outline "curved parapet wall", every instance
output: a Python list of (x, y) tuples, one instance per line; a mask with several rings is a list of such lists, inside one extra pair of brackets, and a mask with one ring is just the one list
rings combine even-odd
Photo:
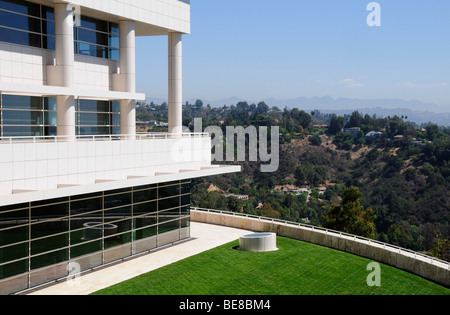
[(380, 262), (409, 272), (443, 285), (450, 287), (450, 263), (394, 246), (352, 235), (305, 225), (294, 223), (244, 215), (234, 214), (229, 212), (194, 208), (191, 211), (191, 220), (195, 222), (205, 223), (226, 226), (248, 230), (256, 232), (275, 233), (280, 236), (291, 238), (343, 251)]

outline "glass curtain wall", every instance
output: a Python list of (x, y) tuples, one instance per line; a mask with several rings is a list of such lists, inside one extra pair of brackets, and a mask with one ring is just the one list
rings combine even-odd
[[(55, 34), (54, 9), (46, 6), (25, 1), (13, 0), (0, 0), (0, 41), (44, 49), (55, 50)], [(77, 54), (119, 61), (119, 25), (114, 23), (85, 16), (82, 16), (80, 25), (74, 27), (74, 47), (76, 55)]]
[(55, 45), (54, 9), (46, 6), (25, 1), (11, 0), (0, 0), (0, 41), (27, 46), (55, 50)]
[(77, 102), (76, 116), (77, 134), (82, 136), (87, 135), (120, 135), (120, 101), (100, 101), (79, 99)]
[(56, 136), (57, 129), (56, 98), (50, 97), (42, 97), (24, 96), (1, 94), (0, 97), (0, 132), (2, 137), (27, 137)]
[(77, 54), (114, 60), (119, 61), (119, 28), (118, 24), (113, 23), (96, 19), (91, 17), (81, 16), (80, 26), (76, 26), (74, 29), (75, 47), (75, 53)]
[[(104, 192), (15, 205), (0, 208), (0, 280), (26, 273), (63, 262), (98, 253), (103, 253), (126, 244), (132, 244), (154, 236), (163, 237), (170, 232), (180, 233), (181, 229), (189, 226), (190, 204), (190, 181), (178, 181)], [(121, 254), (120, 258), (139, 253), (139, 246), (133, 246), (134, 250)], [(147, 246), (143, 252), (152, 249)], [(184, 238), (180, 235), (177, 240)]]

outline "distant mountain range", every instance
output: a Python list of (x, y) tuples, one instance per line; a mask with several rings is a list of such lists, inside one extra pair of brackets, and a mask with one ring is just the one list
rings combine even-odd
[[(243, 99), (238, 97), (234, 97), (213, 101), (202, 99), (205, 106), (209, 104), (213, 107), (220, 107), (234, 105), (241, 101), (247, 101), (249, 104), (254, 103), (256, 104), (263, 101), (271, 107), (276, 106), (281, 109), (287, 108), (290, 109), (297, 107), (306, 111), (319, 110), (324, 113), (334, 113), (338, 115), (350, 114), (357, 109), (363, 115), (368, 114), (372, 116), (374, 113), (377, 117), (398, 116), (408, 116), (407, 120), (418, 124), (435, 123), (442, 126), (450, 126), (450, 106), (445, 107), (430, 103), (425, 103), (417, 100), (411, 101), (396, 99), (361, 99), (339, 98), (335, 99), (328, 96), (322, 97), (312, 97), (310, 98), (302, 97), (286, 100), (280, 100), (272, 98), (256, 101)], [(152, 101), (157, 104), (168, 101), (163, 99), (147, 99), (148, 103)], [(189, 103), (195, 103), (196, 99), (189, 99)]]

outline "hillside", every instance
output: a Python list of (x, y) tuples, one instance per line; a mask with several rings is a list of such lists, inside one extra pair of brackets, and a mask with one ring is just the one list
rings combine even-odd
[[(357, 187), (362, 194), (361, 204), (366, 208), (372, 208), (376, 218), (376, 238), (382, 241), (418, 251), (428, 251), (443, 259), (450, 259), (450, 129), (432, 124), (421, 126), (406, 121), (408, 117), (397, 116), (382, 118), (361, 114), (357, 112), (344, 116), (314, 112), (309, 114), (302, 110), (271, 108), (263, 102), (256, 104), (241, 102), (234, 106), (218, 108), (205, 107), (199, 99), (195, 105), (189, 103), (183, 107), (183, 124), (193, 130), (193, 117), (203, 118), (203, 129), (210, 125), (219, 126), (225, 132), (227, 126), (278, 126), (280, 130), (280, 164), (278, 170), (272, 173), (261, 173), (260, 162), (233, 162), (224, 162), (242, 165), (241, 173), (195, 180), (192, 184), (192, 205), (200, 207), (234, 211), (321, 225), (325, 214), (333, 204), (339, 204), (344, 190), (352, 186)], [(138, 108), (141, 116), (162, 121), (167, 117), (167, 108), (164, 104), (160, 106), (152, 105), (151, 111), (143, 107)], [(379, 132), (379, 138), (366, 137), (370, 131)], [(353, 128), (357, 132), (344, 131)], [(150, 127), (147, 131), (156, 131)]]

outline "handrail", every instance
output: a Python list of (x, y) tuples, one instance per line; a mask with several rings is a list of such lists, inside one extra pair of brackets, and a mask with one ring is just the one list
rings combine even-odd
[(165, 139), (204, 138), (210, 137), (209, 133), (179, 133), (181, 134), (173, 133), (137, 133), (135, 134), (102, 135), (85, 135), (63, 136), (26, 136), (4, 137), (0, 137), (0, 144), (25, 143), (60, 142), (69, 142), (90, 141), (94, 142), (101, 141), (132, 140), (156, 140)]
[(343, 232), (325, 228), (306, 224), (302, 223), (289, 221), (273, 218), (264, 217), (255, 215), (240, 213), (229, 211), (209, 209), (203, 208), (194, 207), (190, 210), (205, 212), (219, 213), (219, 214), (243, 217), (251, 219), (256, 219), (260, 221), (266, 221), (274, 223), (278, 223), (286, 225), (292, 225), (304, 228), (312, 229), (312, 230), (325, 232), (326, 234), (331, 233), (335, 234), (340, 238), (344, 237), (343, 236), (352, 238), (355, 240), (359, 240), (364, 241), (369, 243), (369, 245), (376, 244), (382, 246), (385, 248), (390, 248), (399, 251), (399, 253), (404, 252), (411, 254), (413, 254), (415, 258), (418, 256), (430, 260), (431, 264), (433, 264), (436, 262), (446, 265), (450, 271), (450, 262), (446, 261), (421, 253), (417, 252), (394, 245), (363, 237)]

